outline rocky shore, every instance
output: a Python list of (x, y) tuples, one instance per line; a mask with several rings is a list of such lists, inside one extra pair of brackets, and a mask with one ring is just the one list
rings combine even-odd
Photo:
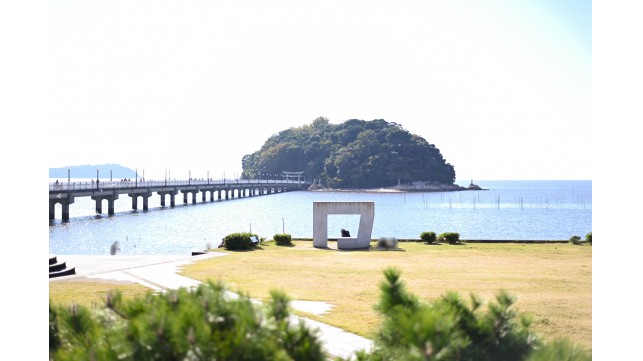
[(389, 193), (398, 192), (447, 192), (456, 191), (479, 190), (487, 190), (480, 187), (472, 182), (468, 187), (465, 187), (454, 184), (437, 184), (425, 182), (412, 182), (405, 184), (401, 184), (391, 187), (364, 189), (342, 189), (328, 188), (318, 185), (312, 186), (308, 189), (313, 191), (352, 192), (375, 192), (382, 193), (391, 192)]

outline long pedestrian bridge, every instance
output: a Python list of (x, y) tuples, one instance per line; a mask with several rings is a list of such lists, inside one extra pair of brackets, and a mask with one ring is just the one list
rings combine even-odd
[(194, 180), (155, 180), (149, 181), (137, 179), (133, 181), (111, 181), (93, 180), (85, 182), (54, 182), (49, 184), (49, 220), (54, 220), (56, 216), (56, 204), (62, 204), (62, 220), (69, 220), (69, 208), (77, 197), (89, 197), (96, 202), (96, 214), (102, 214), (103, 201), (107, 201), (108, 206), (107, 211), (108, 215), (114, 215), (114, 204), (121, 194), (126, 194), (131, 198), (132, 210), (137, 210), (139, 198), (142, 198), (142, 210), (148, 210), (148, 200), (155, 193), (159, 195), (161, 207), (165, 207), (167, 195), (170, 199), (170, 207), (175, 206), (176, 197), (180, 192), (183, 196), (183, 203), (187, 204), (190, 197), (192, 203), (197, 203), (197, 194), (200, 193), (202, 202), (206, 202), (208, 193), (210, 202), (215, 201), (215, 192), (218, 200), (273, 194), (297, 190), (305, 190), (310, 186), (310, 182), (289, 179), (283, 180)]

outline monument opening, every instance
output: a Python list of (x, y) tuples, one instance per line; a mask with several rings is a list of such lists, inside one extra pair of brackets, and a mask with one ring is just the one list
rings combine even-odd
[[(329, 214), (328, 217), (327, 233), (329, 238), (350, 237), (356, 237), (358, 232), (360, 219), (360, 215), (356, 214)], [(347, 236), (343, 236), (341, 230), (345, 230), (350, 234)]]

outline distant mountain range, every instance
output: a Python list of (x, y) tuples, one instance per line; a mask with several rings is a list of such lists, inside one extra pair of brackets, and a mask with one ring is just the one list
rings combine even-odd
[[(135, 178), (136, 174), (135, 169), (128, 168), (117, 164), (100, 164), (98, 165), (81, 165), (69, 166), (69, 171), (67, 167), (49, 168), (49, 178), (60, 178), (61, 180), (66, 179), (68, 175), (72, 178), (97, 178), (97, 168), (99, 177), (100, 179), (110, 178), (110, 170), (111, 172), (111, 177), (115, 179), (128, 178)], [(140, 179), (142, 174), (137, 174)]]

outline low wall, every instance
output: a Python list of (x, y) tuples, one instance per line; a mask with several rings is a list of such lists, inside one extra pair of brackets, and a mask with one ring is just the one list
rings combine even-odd
[[(460, 239), (460, 242), (469, 243), (520, 243), (533, 244), (538, 243), (547, 244), (551, 244), (570, 243), (570, 240), (493, 240), (471, 239)], [(397, 242), (424, 242), (420, 239), (399, 239), (398, 237)], [(313, 238), (292, 238), (293, 241), (313, 241)], [(328, 238), (328, 241), (333, 242), (337, 242), (339, 238)], [(371, 239), (371, 242), (377, 242), (379, 239)], [(581, 240), (582, 243), (585, 240)]]

